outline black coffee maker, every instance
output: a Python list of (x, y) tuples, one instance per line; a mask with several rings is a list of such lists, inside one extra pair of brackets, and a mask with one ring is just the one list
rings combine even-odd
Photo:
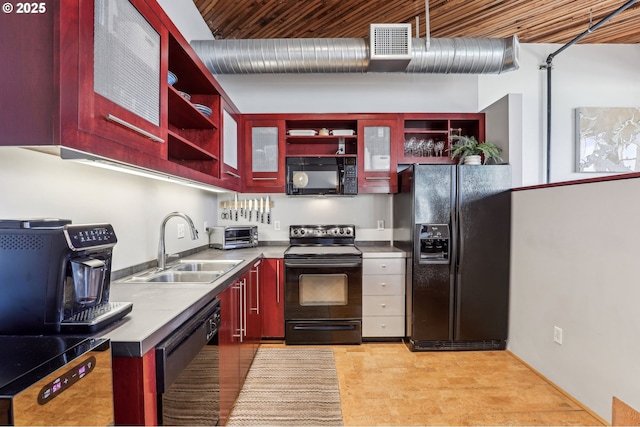
[(83, 333), (96, 331), (129, 313), (132, 308), (132, 303), (117, 303), (109, 302), (112, 251), (117, 241), (113, 228), (110, 224), (73, 225), (70, 220), (52, 219), (32, 220), (0, 220), (0, 334), (53, 334), (71, 332)]

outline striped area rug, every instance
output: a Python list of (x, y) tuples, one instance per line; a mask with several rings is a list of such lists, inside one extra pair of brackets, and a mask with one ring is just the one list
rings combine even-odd
[(250, 425), (273, 426), (343, 426), (339, 388), (332, 349), (304, 348), (259, 348), (240, 394), (233, 409), (227, 424), (231, 426), (246, 426)]

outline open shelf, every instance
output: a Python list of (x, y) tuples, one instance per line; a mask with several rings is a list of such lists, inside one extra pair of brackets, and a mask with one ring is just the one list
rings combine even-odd
[[(203, 114), (188, 100), (178, 92), (178, 90), (169, 85), (168, 96), (168, 101), (169, 107), (168, 111), (170, 124), (178, 128), (185, 129), (216, 129), (217, 125), (212, 120), (216, 112), (214, 108), (204, 103), (201, 105), (206, 105), (213, 110), (211, 117), (208, 117)], [(192, 101), (197, 99), (197, 95), (192, 95)]]
[(172, 131), (168, 131), (168, 154), (170, 159), (175, 160), (194, 160), (209, 161), (213, 160), (217, 161), (218, 157), (210, 152), (186, 139)]
[[(405, 114), (403, 138), (398, 147), (398, 163), (436, 163), (453, 164), (457, 161), (450, 158), (449, 148), (455, 141), (451, 136), (460, 135), (474, 136), (479, 140), (484, 139), (484, 114), (476, 114), (458, 113), (441, 115), (433, 114)], [(439, 141), (444, 144), (441, 152), (436, 150), (436, 145)]]

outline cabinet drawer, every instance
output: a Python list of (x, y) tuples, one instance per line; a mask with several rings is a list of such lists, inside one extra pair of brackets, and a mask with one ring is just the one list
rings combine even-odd
[(363, 296), (363, 303), (362, 312), (363, 316), (387, 316), (389, 315), (396, 316), (394, 315), (403, 316), (405, 311), (405, 300), (404, 296)]
[(366, 257), (363, 261), (363, 275), (372, 274), (405, 274), (405, 258), (398, 258), (368, 259)]
[(405, 276), (398, 274), (388, 275), (362, 275), (363, 283), (363, 295), (405, 295)]
[(370, 337), (405, 337), (405, 320), (404, 316), (382, 316), (368, 317), (364, 316), (362, 322), (362, 334), (363, 338)]

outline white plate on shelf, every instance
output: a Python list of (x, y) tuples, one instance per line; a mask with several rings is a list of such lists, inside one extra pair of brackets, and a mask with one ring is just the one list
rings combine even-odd
[(317, 135), (317, 131), (313, 130), (299, 129), (293, 129), (288, 131), (289, 136), (313, 136)]
[(353, 136), (355, 132), (351, 129), (335, 129), (331, 131), (331, 134), (335, 136)]

